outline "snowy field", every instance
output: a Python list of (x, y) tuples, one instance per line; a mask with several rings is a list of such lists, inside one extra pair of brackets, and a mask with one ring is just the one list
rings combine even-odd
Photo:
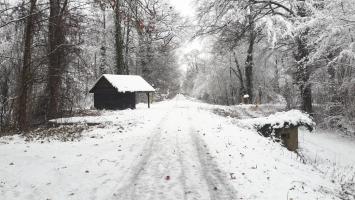
[[(153, 104), (151, 109), (147, 109), (145, 105), (141, 105), (135, 110), (103, 112), (102, 116), (84, 117), (56, 120), (62, 123), (101, 123), (83, 131), (81, 140), (72, 142), (61, 142), (54, 139), (26, 142), (23, 137), (17, 136), (0, 138), (0, 199), (84, 199), (119, 199), (126, 200), (155, 199), (170, 200), (177, 199), (220, 200), (243, 199), (355, 199), (354, 189), (355, 159), (355, 141), (333, 134), (316, 132), (312, 134), (302, 129), (300, 135), (301, 157), (267, 138), (262, 137), (254, 130), (240, 126), (239, 120), (252, 117), (260, 117), (276, 109), (272, 107), (263, 107), (256, 109), (251, 106), (238, 106), (228, 107), (208, 105), (178, 95), (174, 100)], [(227, 109), (234, 111), (234, 116), (229, 118), (220, 114)]]

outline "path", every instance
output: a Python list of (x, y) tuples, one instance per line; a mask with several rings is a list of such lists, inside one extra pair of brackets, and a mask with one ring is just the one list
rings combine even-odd
[(153, 199), (170, 200), (175, 200), (180, 199), (187, 200), (200, 199), (225, 200), (236, 199), (236, 191), (230, 185), (217, 165), (212, 159), (206, 146), (194, 129), (194, 118), (199, 116), (190, 116), (189, 111), (196, 108), (180, 106), (176, 106), (164, 117), (147, 142), (141, 153), (141, 157), (134, 165), (124, 180), (126, 183), (124, 187), (119, 188), (115, 194), (113, 199), (138, 200)]

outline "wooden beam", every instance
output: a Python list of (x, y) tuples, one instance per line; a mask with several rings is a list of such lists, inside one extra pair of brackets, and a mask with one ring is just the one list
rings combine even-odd
[(148, 100), (148, 108), (150, 108), (150, 93), (149, 92), (145, 93), (147, 94)]

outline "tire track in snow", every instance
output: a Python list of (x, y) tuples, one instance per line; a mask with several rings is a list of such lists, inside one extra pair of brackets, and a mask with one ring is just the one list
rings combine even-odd
[(127, 200), (143, 200), (147, 199), (176, 200), (180, 199), (187, 200), (229, 200), (236, 199), (236, 192), (232, 186), (227, 182), (227, 178), (223, 176), (223, 172), (219, 170), (218, 165), (214, 162), (212, 157), (207, 155), (208, 151), (207, 147), (198, 134), (194, 131), (193, 126), (194, 121), (189, 115), (190, 107), (179, 107), (175, 106), (164, 118), (160, 123), (143, 149), (143, 157), (135, 164), (126, 180), (127, 184), (117, 190), (112, 199)]
[(184, 199), (187, 200), (211, 199), (208, 190), (208, 186), (206, 181), (201, 172), (202, 167), (199, 161), (198, 157), (198, 153), (196, 149), (193, 145), (191, 135), (190, 137), (191, 127), (189, 127), (185, 133), (180, 134), (177, 138), (177, 143), (179, 159), (178, 160), (182, 169), (182, 173), (180, 178), (183, 185), (184, 191)]
[[(188, 190), (186, 180), (187, 177), (186, 176), (185, 170), (182, 170), (182, 171), (179, 178), (181, 183), (182, 183), (183, 188), (184, 192), (183, 198), (184, 200), (188, 200), (187, 194), (188, 196)], [(178, 148), (177, 147), (178, 155), (178, 160), (181, 167), (182, 168), (184, 168), (184, 163), (182, 155), (183, 152), (180, 147), (181, 147), (179, 138), (177, 136), (176, 139), (176, 144), (175, 144)]]
[[(202, 167), (201, 172), (203, 175), (208, 186), (208, 191), (210, 195), (210, 200), (233, 200), (237, 199), (237, 192), (233, 186), (227, 181), (228, 177), (222, 174), (226, 174), (219, 168), (217, 163), (213, 159), (213, 158), (209, 152), (208, 148), (206, 144), (198, 133), (194, 130), (192, 125), (190, 133), (190, 136), (198, 153), (199, 162)], [(192, 121), (192, 117), (189, 115), (189, 121)]]
[(146, 166), (149, 159), (152, 155), (153, 151), (153, 148), (156, 142), (160, 139), (161, 135), (161, 131), (160, 124), (167, 120), (168, 117), (171, 111), (169, 111), (158, 124), (158, 125), (154, 130), (154, 132), (150, 137), (147, 142), (146, 142), (141, 154), (142, 158), (132, 167), (131, 172), (128, 176), (127, 181), (129, 182), (127, 184), (116, 191), (113, 195), (113, 199), (119, 199), (126, 200), (131, 199), (135, 191), (134, 189), (135, 189), (136, 182), (138, 178), (144, 169), (145, 165)]
[(210, 196), (212, 200), (233, 200), (237, 199), (237, 192), (231, 184), (227, 182), (227, 177), (222, 175), (225, 173), (219, 169), (218, 164), (214, 162), (212, 157), (208, 155), (210, 155), (206, 145), (202, 140), (202, 139), (198, 137), (197, 133), (192, 132), (191, 134), (198, 152), (200, 161), (202, 168), (202, 172), (204, 175), (207, 183)]
[(130, 199), (135, 200), (142, 199), (161, 199), (168, 200), (183, 199), (183, 186), (178, 178), (182, 175), (182, 170), (178, 163), (177, 147), (174, 144), (176, 136), (178, 133), (178, 126), (173, 115), (178, 114), (178, 109), (174, 109), (174, 113), (171, 113), (167, 119), (162, 121), (160, 125), (160, 137), (156, 138), (151, 149), (151, 152), (144, 167), (136, 178), (131, 182), (136, 182), (129, 188), (132, 193), (125, 195), (123, 199)]

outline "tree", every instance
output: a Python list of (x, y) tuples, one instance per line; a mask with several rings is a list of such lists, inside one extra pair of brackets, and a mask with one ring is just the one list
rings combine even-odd
[[(99, 5), (102, 13), (102, 27), (103, 25), (101, 38), (100, 57), (100, 66), (99, 66), (101, 73), (106, 73), (107, 69), (106, 68), (107, 63), (106, 58), (107, 48), (106, 44), (107, 34), (106, 30), (107, 26), (106, 13), (106, 7), (108, 6), (112, 9), (114, 25), (114, 46), (115, 70), (114, 70), (116, 74), (128, 74), (128, 69), (125, 63), (125, 54), (124, 56), (125, 51), (124, 40), (125, 36), (124, 31), (123, 22), (126, 16), (130, 15), (129, 11), (125, 10), (124, 7), (125, 1), (131, 3), (131, 1), (115, 0), (95, 0), (95, 3)], [(129, 30), (127, 34), (129, 35)], [(127, 38), (130, 36), (125, 37)]]
[(99, 66), (100, 70), (100, 74), (105, 74), (107, 71), (107, 40), (106, 42), (107, 38), (106, 15), (106, 3), (102, 2), (99, 1), (101, 12), (102, 10), (102, 34), (101, 38), (100, 57), (100, 62)]
[(28, 101), (28, 97), (32, 94), (29, 94), (32, 84), (32, 80), (33, 78), (31, 73), (32, 57), (32, 46), (34, 30), (34, 24), (36, 4), (36, 0), (30, 0), (30, 7), (28, 15), (26, 18), (24, 34), (24, 40), (23, 61), (23, 65), (21, 70), (21, 74), (19, 82), (18, 109), (17, 111), (18, 119), (17, 123), (20, 130), (25, 131), (28, 129), (28, 106), (27, 108)]
[(199, 15), (200, 17), (200, 23), (203, 24), (197, 34), (198, 36), (209, 35), (217, 35), (219, 43), (223, 43), (226, 49), (232, 52), (238, 48), (245, 48), (246, 54), (244, 69), (245, 69), (245, 90), (240, 95), (248, 94), (252, 102), (254, 99), (253, 76), (254, 60), (254, 53), (256, 44), (261, 40), (262, 40), (267, 33), (264, 32), (265, 23), (262, 21), (268, 16), (274, 16), (289, 17), (293, 15), (293, 11), (291, 9), (289, 3), (282, 1), (262, 1), (252, 0), (232, 1), (224, 0), (222, 1), (200, 1)]
[[(152, 82), (159, 91), (159, 97), (171, 97), (178, 92), (180, 84), (179, 79), (180, 74), (174, 51), (177, 46), (178, 40), (175, 33), (178, 18), (171, 7), (161, 1), (151, 0), (146, 1), (124, 0), (113, 1), (109, 0), (81, 1), (53, 0), (39, 3), (33, 0), (16, 2), (5, 0), (0, 4), (0, 49), (0, 128), (3, 130), (13, 125), (17, 125), (21, 129), (25, 130), (32, 125), (43, 123), (47, 120), (69, 114), (76, 108), (88, 107), (91, 102), (90, 97), (87, 93), (95, 78), (104, 73), (117, 73), (123, 65), (123, 74), (132, 73), (142, 75), (142, 69), (146, 69), (144, 76)], [(140, 62), (140, 54), (146, 63), (145, 67)], [(109, 5), (113, 12), (106, 16)], [(109, 64), (118, 62), (122, 64)]]
[(48, 78), (47, 89), (49, 96), (47, 107), (47, 115), (49, 119), (57, 117), (59, 113), (60, 109), (61, 92), (62, 76), (68, 63), (66, 56), (66, 39), (65, 41), (67, 27), (65, 27), (65, 13), (67, 9), (68, 0), (50, 0), (49, 3), (50, 8), (50, 12), (48, 26), (48, 41), (49, 45), (48, 58), (49, 62), (48, 71)]
[[(253, 91), (253, 71), (254, 61), (253, 57), (254, 51), (254, 45), (256, 41), (256, 37), (255, 22), (254, 18), (255, 16), (254, 11), (253, 4), (250, 4), (248, 8), (249, 10), (247, 16), (247, 23), (249, 27), (249, 31), (248, 42), (249, 46), (247, 52), (247, 57), (245, 63), (245, 67), (246, 87), (246, 92), (249, 96), (248, 100), (253, 102), (253, 96), (254, 98)], [(252, 102), (247, 102), (250, 103)]]
[[(296, 48), (294, 56), (296, 63), (296, 70), (294, 76), (296, 83), (299, 87), (301, 99), (301, 108), (306, 112), (312, 114), (312, 93), (311, 84), (309, 81), (311, 73), (310, 67), (308, 63), (309, 59), (309, 49), (308, 45), (309, 41), (307, 41), (307, 37), (309, 30), (308, 26), (304, 30), (301, 29), (295, 37), (295, 42)], [(298, 4), (296, 5), (297, 15), (301, 20), (309, 15), (305, 4), (305, 0), (298, 0)]]
[(115, 62), (116, 68), (116, 73), (119, 74), (126, 74), (124, 60), (123, 51), (124, 53), (123, 38), (123, 34), (121, 22), (122, 22), (122, 18), (121, 16), (123, 12), (121, 10), (122, 4), (121, 0), (114, 0), (113, 3), (112, 7), (114, 11), (115, 31), (115, 47), (116, 53), (115, 51), (116, 64)]

